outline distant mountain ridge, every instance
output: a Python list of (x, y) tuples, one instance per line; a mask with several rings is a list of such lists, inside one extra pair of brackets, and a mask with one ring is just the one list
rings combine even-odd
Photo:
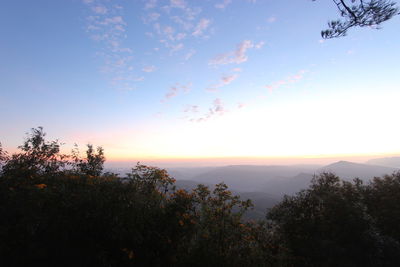
[(340, 161), (335, 163), (325, 166), (317, 170), (317, 173), (324, 172), (333, 172), (342, 179), (347, 180), (352, 180), (356, 177), (366, 181), (374, 177), (392, 173), (399, 170), (398, 168), (394, 168), (376, 165), (357, 163), (346, 161)]
[(385, 167), (400, 168), (400, 157), (385, 157), (383, 158), (378, 158), (369, 160), (366, 162), (367, 164), (385, 166)]
[[(218, 167), (171, 168), (167, 169), (170, 175), (176, 179), (176, 187), (188, 190), (196, 188), (198, 184), (203, 184), (210, 187), (211, 191), (215, 184), (223, 182), (227, 184), (230, 190), (236, 195), (240, 195), (243, 200), (248, 199), (252, 199), (255, 206), (254, 210), (248, 213), (248, 218), (260, 218), (265, 215), (265, 210), (272, 207), (280, 201), (284, 195), (292, 195), (299, 191), (308, 187), (313, 177), (323, 172), (332, 172), (344, 180), (350, 181), (357, 177), (366, 182), (374, 177), (392, 173), (399, 170), (399, 168), (388, 167), (377, 165), (349, 162), (350, 161), (339, 161), (325, 166), (305, 165), (282, 166), (278, 165), (233, 165)], [(131, 169), (118, 169), (118, 172), (122, 174), (127, 172)]]

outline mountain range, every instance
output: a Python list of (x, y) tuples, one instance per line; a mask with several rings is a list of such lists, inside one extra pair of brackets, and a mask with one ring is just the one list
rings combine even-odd
[[(291, 195), (299, 191), (308, 187), (311, 181), (314, 176), (324, 172), (333, 172), (343, 180), (348, 181), (358, 178), (366, 182), (375, 177), (393, 173), (400, 170), (400, 169), (395, 167), (400, 159), (400, 158), (384, 158), (371, 160), (365, 163), (357, 163), (346, 161), (339, 161), (325, 166), (311, 165), (293, 165), (289, 166), (273, 165), (235, 165), (216, 167), (167, 168), (168, 173), (177, 180), (176, 187), (190, 190), (194, 188), (199, 184), (203, 184), (208, 186), (212, 189), (214, 185), (223, 182), (228, 185), (229, 189), (235, 194), (240, 195), (243, 200), (250, 199), (254, 202), (255, 208), (247, 214), (249, 218), (260, 218), (265, 216), (265, 211), (279, 202), (284, 195)], [(119, 173), (123, 174), (130, 171), (127, 169), (117, 169)]]

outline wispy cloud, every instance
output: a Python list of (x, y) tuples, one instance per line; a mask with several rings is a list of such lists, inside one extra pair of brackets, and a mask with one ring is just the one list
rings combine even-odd
[(105, 25), (107, 26), (111, 24), (124, 25), (126, 25), (126, 23), (123, 18), (122, 16), (114, 16), (112, 17), (108, 17), (103, 20), (98, 22), (98, 24)]
[(156, 12), (154, 12), (147, 14), (143, 19), (144, 22), (146, 23), (150, 23), (156, 21), (160, 18), (161, 14)]
[(172, 45), (169, 47), (171, 48), (170, 52), (173, 53), (175, 52), (183, 49), (184, 45), (183, 43), (178, 43), (180, 44)]
[(274, 16), (270, 16), (267, 20), (268, 23), (272, 23), (276, 22), (277, 18)]
[(177, 41), (185, 39), (186, 35), (187, 37), (186, 33), (178, 33), (175, 38)]
[(184, 60), (187, 61), (196, 53), (196, 50), (192, 49), (187, 53), (186, 52), (186, 56), (185, 54)]
[(142, 76), (134, 78), (134, 81), (139, 81), (137, 82), (143, 81), (146, 79)]
[(197, 36), (202, 36), (204, 31), (208, 28), (211, 22), (209, 19), (202, 18), (197, 25), (195, 29), (192, 34), (194, 36), (199, 37)]
[(235, 73), (236, 74), (223, 75), (217, 83), (207, 88), (206, 90), (210, 92), (214, 92), (218, 90), (217, 89), (222, 87), (228, 85), (236, 79), (239, 75)]
[(216, 98), (213, 102), (213, 106), (212, 107), (209, 111), (210, 111), (209, 114), (214, 115), (214, 114), (219, 115), (223, 115), (226, 111), (226, 110), (223, 104), (221, 99), (220, 98)]
[[(206, 34), (209, 30), (211, 24), (211, 20), (207, 18), (199, 18), (200, 13), (203, 12), (201, 8), (193, 5), (195, 2), (180, 0), (169, 0), (166, 5), (163, 1), (163, 5), (158, 8), (155, 7), (145, 15), (143, 19), (145, 23), (153, 23), (153, 29), (154, 31), (150, 37), (159, 36), (159, 42), (163, 44), (169, 51), (171, 56), (175, 52), (183, 50), (187, 53), (185, 42), (190, 40), (190, 38), (208, 37)], [(189, 51), (192, 49), (189, 45), (188, 49)], [(162, 16), (162, 21), (158, 18)], [(150, 32), (145, 34), (150, 36)]]
[(237, 107), (238, 109), (242, 109), (242, 108), (246, 107), (246, 104), (241, 102), (240, 102), (238, 104), (237, 102)]
[(184, 108), (183, 112), (186, 113), (198, 113), (199, 111), (199, 106), (197, 105), (188, 105)]
[(216, 98), (212, 103), (211, 107), (209, 108), (207, 112), (200, 117), (194, 118), (189, 119), (189, 121), (194, 122), (203, 122), (208, 120), (216, 116), (220, 116), (224, 115), (227, 111), (221, 99), (220, 98)]
[(232, 0), (223, 0), (222, 2), (215, 4), (215, 8), (221, 9), (225, 9), (226, 7), (232, 3)]
[(161, 102), (165, 102), (172, 98), (177, 96), (178, 94), (182, 92), (184, 93), (188, 93), (191, 89), (192, 84), (191, 83), (185, 84), (176, 83), (176, 84), (170, 87)]
[(173, 27), (169, 26), (165, 26), (162, 31), (164, 32), (162, 33), (166, 36), (167, 36), (168, 39), (173, 40), (175, 39), (174, 36), (175, 29)]
[(153, 72), (156, 70), (156, 67), (151, 65), (152, 66), (146, 66), (142, 68), (142, 72), (143, 71), (148, 73)]
[(145, 5), (145, 9), (151, 9), (156, 7), (157, 5), (157, 0), (147, 0)]
[(209, 65), (219, 65), (230, 64), (234, 63), (239, 64), (247, 61), (248, 59), (247, 55), (246, 54), (247, 50), (253, 48), (254, 44), (249, 40), (244, 40), (244, 41), (237, 45), (237, 47), (234, 51), (223, 54), (218, 55), (211, 60), (209, 61)]
[(91, 13), (86, 19), (87, 25), (87, 31), (91, 39), (99, 43), (101, 48), (96, 51), (96, 56), (102, 59), (104, 63), (100, 71), (109, 77), (111, 85), (116, 88), (136, 88), (133, 84), (135, 82), (134, 75), (132, 71), (134, 69), (132, 60), (133, 58), (132, 54), (133, 52), (131, 48), (126, 45), (127, 34), (126, 29), (128, 25), (123, 16), (123, 7), (121, 6), (111, 4), (107, 1), (97, 0), (83, 0), (83, 2)]
[(308, 72), (307, 70), (300, 70), (299, 72), (286, 78), (275, 82), (267, 85), (265, 87), (270, 91), (268, 92), (272, 92), (277, 89), (278, 89), (283, 86), (295, 83), (303, 79), (304, 75), (304, 74)]
[(184, 9), (186, 6), (186, 2), (183, 0), (170, 0), (170, 3), (171, 7)]
[(228, 75), (224, 76), (221, 78), (221, 82), (225, 85), (229, 84), (233, 81), (238, 77), (238, 74), (231, 74), (233, 75)]
[(92, 7), (93, 12), (97, 14), (106, 14), (108, 10), (106, 7), (102, 6), (96, 6)]
[(261, 49), (265, 44), (265, 42), (263, 41), (261, 41), (254, 46), (256, 49)]
[(165, 100), (169, 99), (176, 96), (177, 95), (179, 90), (177, 86), (172, 86), (172, 88), (171, 86), (169, 90), (165, 95)]

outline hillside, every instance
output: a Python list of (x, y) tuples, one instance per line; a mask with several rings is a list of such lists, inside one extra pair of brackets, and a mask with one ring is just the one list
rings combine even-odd
[(317, 170), (319, 173), (324, 171), (327, 172), (332, 172), (339, 176), (345, 180), (351, 180), (357, 177), (361, 179), (366, 181), (375, 177), (393, 173), (399, 169), (395, 168), (366, 164), (356, 163), (345, 161), (341, 161), (331, 164)]
[(380, 158), (372, 159), (367, 161), (366, 164), (376, 165), (395, 168), (400, 168), (400, 157), (383, 157), (385, 158)]

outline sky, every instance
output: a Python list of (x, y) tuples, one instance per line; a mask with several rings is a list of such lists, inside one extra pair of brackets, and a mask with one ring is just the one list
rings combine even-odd
[(324, 40), (319, 36), (329, 20), (339, 18), (334, 1), (284, 0), (58, 0), (3, 0), (0, 14), (0, 142), (10, 153), (23, 142), (25, 134), (33, 127), (43, 126), (49, 139), (60, 139), (68, 150), (75, 143), (82, 147), (89, 143), (104, 147), (108, 161), (136, 160), (145, 161), (231, 159), (238, 163), (244, 158), (247, 163), (261, 159), (358, 158), (400, 155), (400, 131), (398, 102), (400, 98), (400, 34), (400, 15), (384, 23), (381, 29), (359, 28), (350, 29), (346, 37)]

